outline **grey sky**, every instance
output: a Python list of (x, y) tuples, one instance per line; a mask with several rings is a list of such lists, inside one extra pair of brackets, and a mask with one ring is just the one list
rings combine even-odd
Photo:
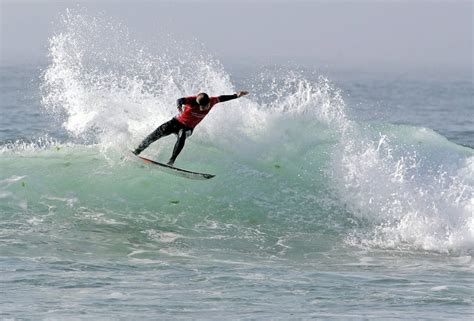
[[(109, 1), (0, 0), (1, 4), (1, 65), (21, 62), (40, 61), (45, 59), (49, 38), (53, 31), (52, 24), (65, 9), (79, 3), (91, 13), (99, 11), (125, 24), (131, 33), (142, 39), (151, 41), (158, 32), (170, 33), (181, 39), (196, 39), (204, 44), (210, 54), (223, 61), (258, 62), (272, 63), (286, 61), (334, 66), (386, 69), (418, 67), (432, 69), (438, 68), (468, 70), (472, 69), (473, 60), (473, 0), (433, 1), (414, 0), (410, 1), (346, 1), (187, 1)], [(202, 21), (199, 16), (206, 16)]]

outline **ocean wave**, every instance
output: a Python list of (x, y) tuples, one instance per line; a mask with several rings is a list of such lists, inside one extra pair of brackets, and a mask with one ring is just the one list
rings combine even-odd
[[(1, 151), (0, 193), (6, 201), (2, 209), (16, 218), (26, 211), (31, 215), (52, 216), (58, 220), (39, 220), (54, 227), (66, 217), (79, 225), (86, 218), (108, 231), (129, 226), (137, 235), (170, 245), (181, 241), (189, 247), (203, 239), (218, 240), (223, 247), (242, 242), (256, 242), (261, 249), (270, 246), (272, 255), (307, 249), (300, 239), (315, 237), (318, 241), (335, 239), (350, 245), (373, 248), (423, 250), (445, 253), (472, 253), (474, 242), (473, 198), (474, 182), (473, 150), (450, 142), (430, 129), (399, 125), (355, 122), (347, 116), (347, 107), (338, 88), (324, 76), (312, 81), (297, 71), (264, 73), (250, 88), (268, 88), (264, 91), (253, 91), (250, 96), (217, 106), (196, 130), (177, 162), (180, 166), (214, 173), (218, 176), (210, 182), (191, 182), (164, 174), (138, 162), (128, 151), (159, 124), (174, 116), (176, 98), (203, 91), (215, 95), (232, 93), (235, 89), (229, 76), (218, 61), (191, 49), (184, 55), (169, 49), (155, 52), (132, 40), (124, 27), (103, 17), (92, 17), (84, 12), (68, 11), (58, 31), (50, 40), (50, 64), (43, 74), (43, 107), (61, 118), (74, 143), (32, 145), (29, 149), (13, 143)], [(152, 145), (145, 153), (158, 160), (169, 152), (174, 140), (166, 138)]]

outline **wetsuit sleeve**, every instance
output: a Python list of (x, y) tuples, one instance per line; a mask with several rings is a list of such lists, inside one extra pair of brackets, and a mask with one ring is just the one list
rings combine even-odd
[(236, 93), (232, 95), (224, 95), (218, 96), (218, 100), (219, 102), (223, 102), (238, 98)]
[(182, 97), (183, 98), (179, 98), (177, 101), (177, 106), (181, 106), (186, 104), (186, 98)]

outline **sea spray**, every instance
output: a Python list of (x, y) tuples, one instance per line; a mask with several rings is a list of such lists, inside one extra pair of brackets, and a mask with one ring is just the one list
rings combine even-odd
[(171, 118), (176, 111), (176, 98), (205, 90), (214, 90), (218, 92), (233, 92), (228, 76), (223, 72), (222, 67), (217, 61), (211, 61), (199, 55), (193, 56), (187, 54), (171, 57), (165, 52), (148, 52), (143, 46), (132, 39), (124, 26), (104, 17), (92, 17), (86, 14), (84, 10), (68, 10), (62, 19), (57, 32), (50, 40), (49, 54), (51, 61), (43, 76), (44, 80), (42, 87), (43, 95), (42, 103), (47, 110), (61, 116), (64, 120), (63, 125), (73, 137), (80, 137), (86, 142), (95, 142), (105, 149), (109, 148), (123, 150), (130, 147), (133, 137), (135, 144), (138, 136), (144, 136), (161, 122)]

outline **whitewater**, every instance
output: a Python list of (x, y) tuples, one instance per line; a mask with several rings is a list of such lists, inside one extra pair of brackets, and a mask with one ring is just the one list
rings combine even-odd
[[(474, 152), (472, 146), (458, 144), (427, 127), (355, 119), (338, 86), (324, 75), (308, 75), (296, 69), (273, 67), (236, 83), (224, 66), (197, 44), (193, 50), (165, 34), (155, 43), (144, 44), (134, 40), (125, 26), (101, 15), (92, 16), (80, 10), (66, 11), (49, 43), (49, 64), (39, 73), (38, 100), (41, 110), (15, 124), (26, 129), (39, 124), (47, 114), (50, 123), (39, 126), (49, 134), (29, 138), (3, 130), (0, 148), (0, 262), (2, 290), (0, 316), (7, 320), (256, 319), (470, 319), (472, 315), (474, 228)], [(163, 173), (140, 162), (130, 152), (147, 134), (176, 114), (175, 99), (204, 91), (212, 95), (231, 94), (239, 90), (249, 90), (251, 95), (216, 106), (190, 137), (175, 166), (217, 175), (211, 181), (192, 181)], [(162, 162), (168, 159), (176, 138), (170, 136), (153, 143), (142, 155)], [(12, 75), (18, 71), (4, 70), (3, 75)]]

